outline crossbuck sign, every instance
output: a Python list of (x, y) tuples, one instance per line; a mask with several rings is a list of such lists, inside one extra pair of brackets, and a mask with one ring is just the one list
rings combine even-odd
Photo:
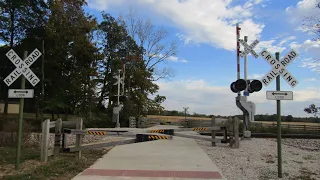
[(40, 81), (39, 79), (32, 71), (29, 67), (41, 56), (41, 52), (37, 49), (34, 50), (24, 61), (17, 55), (13, 49), (12, 49), (5, 54), (16, 67), (16, 69), (15, 70), (11, 72), (11, 74), (7, 76), (4, 80), (8, 87), (9, 86), (15, 81), (18, 79), (21, 74), (23, 74), (28, 81), (34, 86)]
[(256, 59), (260, 56), (252, 49), (260, 42), (257, 40), (256, 40), (249, 46), (244, 40), (240, 39), (239, 38), (239, 42), (244, 46), (244, 51), (240, 53), (240, 56), (243, 57), (249, 53), (251, 53)]
[(294, 87), (298, 84), (298, 82), (289, 72), (286, 68), (289, 64), (293, 62), (293, 61), (298, 55), (298, 53), (296, 51), (292, 50), (291, 49), (287, 55), (286, 55), (279, 61), (272, 56), (267, 50), (264, 50), (260, 52), (260, 56), (268, 62), (272, 68), (262, 79), (261, 82), (265, 85), (263, 86), (268, 86), (277, 76), (281, 75), (286, 82), (293, 88)]

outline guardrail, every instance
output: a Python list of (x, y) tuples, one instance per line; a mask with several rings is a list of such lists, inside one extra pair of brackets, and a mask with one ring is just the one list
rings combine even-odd
[[(55, 156), (55, 157), (59, 156), (60, 151), (60, 147), (61, 135), (62, 127), (77, 128), (81, 127), (82, 129), (82, 119), (81, 119), (77, 121), (64, 121), (60, 118), (55, 121), (50, 121), (50, 119), (47, 119), (42, 122), (42, 133), (40, 147), (41, 147), (40, 160), (43, 162), (47, 162), (49, 156)], [(50, 149), (49, 148), (49, 140), (50, 130), (51, 128), (55, 128), (54, 148)], [(80, 138), (77, 135), (76, 141), (79, 145)]]
[[(302, 124), (304, 125), (292, 124), (281, 124), (281, 128), (286, 129), (288, 129), (289, 131), (293, 130), (292, 131), (296, 130), (307, 131), (305, 132), (310, 131), (314, 131), (312, 132), (316, 131), (320, 132), (320, 123), (317, 125), (310, 125)], [(277, 126), (276, 122), (271, 123), (255, 122), (254, 125), (259, 128), (263, 127), (267, 127), (268, 128), (272, 127), (276, 128)]]

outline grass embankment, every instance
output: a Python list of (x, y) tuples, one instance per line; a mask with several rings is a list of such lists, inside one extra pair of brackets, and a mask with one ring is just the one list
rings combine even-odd
[(72, 178), (90, 166), (107, 151), (100, 150), (82, 151), (83, 156), (81, 160), (76, 160), (74, 154), (61, 154), (61, 157), (55, 158), (49, 158), (49, 162), (45, 163), (39, 161), (39, 150), (32, 148), (26, 148), (22, 149), (21, 158), (21, 163), (20, 170), (15, 170), (16, 153), (16, 149), (13, 147), (0, 147), (0, 179), (7, 180), (46, 180), (67, 180)]

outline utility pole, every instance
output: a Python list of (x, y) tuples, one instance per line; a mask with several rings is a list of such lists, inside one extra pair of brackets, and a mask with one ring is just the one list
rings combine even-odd
[[(240, 79), (240, 41), (239, 43), (240, 36), (240, 32), (241, 28), (239, 28), (239, 24), (237, 22), (236, 26), (236, 30), (237, 46), (237, 79)], [(239, 91), (238, 93), (238, 97), (242, 96), (241, 95)]]
[(189, 107), (183, 107), (184, 111), (185, 119), (186, 122), (187, 109), (188, 111)]
[(123, 76), (122, 89), (122, 94), (124, 97), (125, 93), (125, 80), (124, 82), (125, 78), (125, 71), (126, 65), (124, 61), (123, 68)]
[[(244, 57), (244, 79), (247, 83), (248, 77), (247, 78), (248, 65), (248, 57), (247, 53)], [(243, 136), (246, 130), (247, 132), (249, 125), (248, 127), (249, 119), (249, 114), (245, 113), (244, 113), (243, 130)], [(249, 95), (248, 90), (248, 86), (247, 86), (244, 92), (244, 100), (247, 101), (247, 96)], [(244, 36), (244, 40), (247, 44), (248, 38), (248, 36)], [(245, 137), (244, 135), (243, 137)]]

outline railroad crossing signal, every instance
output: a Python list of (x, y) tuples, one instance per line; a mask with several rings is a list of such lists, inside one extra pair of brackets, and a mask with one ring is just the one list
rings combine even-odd
[(21, 74), (23, 74), (30, 83), (34, 86), (41, 80), (33, 73), (33, 72), (29, 67), (41, 56), (41, 52), (37, 49), (34, 50), (24, 61), (17, 55), (13, 49), (10, 49), (6, 54), (6, 55), (9, 59), (16, 67), (16, 69), (9, 74), (4, 80), (8, 87), (9, 86), (20, 77)]
[(252, 49), (260, 42), (257, 40), (256, 40), (249, 46), (244, 40), (240, 39), (239, 38), (239, 42), (244, 46), (244, 51), (240, 53), (240, 56), (243, 57), (248, 54), (251, 53), (256, 59), (260, 56)]
[(232, 92), (237, 93), (246, 89), (248, 89), (248, 93), (251, 93), (260, 91), (262, 88), (262, 82), (261, 84), (260, 80), (247, 80), (247, 81), (243, 79), (239, 79), (236, 81), (231, 83), (230, 88)]
[(265, 85), (263, 86), (267, 86), (280, 74), (283, 78), (292, 88), (296, 86), (298, 83), (298, 82), (290, 73), (286, 68), (289, 64), (293, 62), (293, 61), (298, 55), (298, 53), (292, 49), (291, 49), (287, 55), (286, 55), (279, 61), (274, 58), (271, 53), (269, 53), (266, 49), (260, 52), (260, 56), (268, 62), (272, 68), (261, 80), (261, 82)]

